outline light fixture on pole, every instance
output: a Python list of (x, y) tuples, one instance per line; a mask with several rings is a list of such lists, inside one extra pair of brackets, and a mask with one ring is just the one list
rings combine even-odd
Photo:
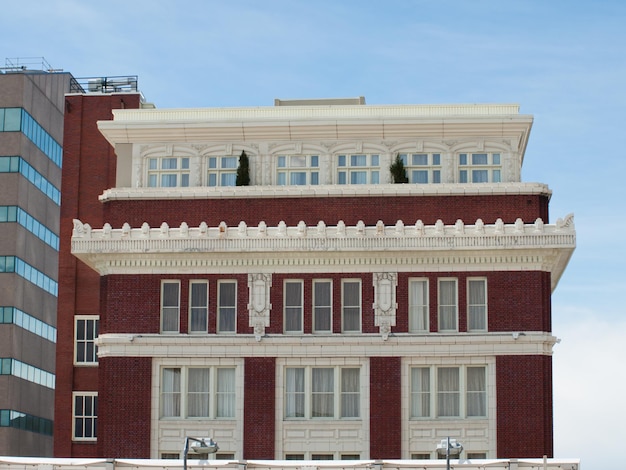
[(219, 449), (217, 443), (211, 438), (196, 438), (187, 436), (185, 440), (183, 455), (184, 470), (187, 470), (187, 456), (190, 452), (194, 454), (207, 455), (216, 453)]
[(461, 451), (462, 453), (463, 447), (456, 439), (452, 439), (451, 440), (449, 436), (447, 439), (443, 439), (440, 444), (437, 445), (437, 454), (446, 457), (446, 466), (447, 470), (450, 470), (450, 457), (453, 456), (459, 458)]

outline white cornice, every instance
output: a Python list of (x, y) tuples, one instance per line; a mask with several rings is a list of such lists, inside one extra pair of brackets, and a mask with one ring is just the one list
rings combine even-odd
[(500, 219), (494, 225), (485, 225), (479, 218), (474, 225), (466, 225), (460, 220), (454, 225), (445, 226), (441, 221), (426, 227), (420, 220), (408, 226), (399, 220), (395, 226), (366, 226), (362, 223), (348, 227), (341, 222), (336, 226), (328, 227), (322, 222), (310, 228), (302, 222), (295, 227), (287, 227), (283, 222), (276, 227), (267, 227), (263, 222), (255, 227), (248, 227), (243, 221), (235, 228), (222, 223), (217, 227), (208, 227), (205, 223), (193, 228), (184, 223), (179, 228), (170, 228), (165, 222), (158, 228), (150, 228), (146, 223), (140, 228), (132, 228), (127, 224), (116, 230), (108, 224), (97, 230), (75, 219), (72, 240), (72, 253), (101, 274), (211, 273), (338, 272), (371, 272), (392, 271), (403, 272), (539, 270), (551, 272), (553, 290), (570, 259), (576, 242), (572, 215), (552, 225), (545, 224), (539, 219), (527, 225), (519, 218), (515, 224), (504, 224)]
[(343, 185), (295, 186), (248, 186), (226, 187), (134, 188), (115, 188), (107, 189), (100, 197), (100, 201), (157, 199), (227, 199), (263, 198), (348, 197), (370, 196), (381, 197), (414, 196), (444, 196), (507, 195), (541, 195), (550, 197), (552, 193), (546, 184), (538, 183), (520, 183), (467, 184), (430, 184), (426, 185), (408, 184)]
[(540, 332), (528, 332), (520, 333), (503, 332), (499, 333), (475, 334), (464, 333), (451, 335), (438, 333), (424, 335), (392, 334), (385, 340), (378, 334), (342, 335), (267, 335), (258, 343), (252, 335), (183, 335), (135, 334), (129, 333), (100, 335), (97, 340), (99, 357), (175, 357), (179, 358), (206, 357), (308, 357), (312, 355), (322, 358), (345, 357), (397, 356), (406, 357), (420, 356), (431, 357), (493, 356), (500, 355), (550, 355), (557, 338), (548, 333)]

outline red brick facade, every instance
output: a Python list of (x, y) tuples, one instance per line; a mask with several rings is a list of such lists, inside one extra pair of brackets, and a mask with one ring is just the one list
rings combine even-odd
[(401, 458), (402, 453), (401, 444), (402, 427), (401, 422), (401, 357), (376, 357), (370, 359), (370, 459), (390, 459)]
[(245, 430), (243, 448), (244, 459), (274, 459), (275, 450), (275, 358), (270, 357), (260, 358), (253, 358), (247, 357), (245, 361), (244, 372), (244, 394), (246, 398), (244, 404), (244, 426)]

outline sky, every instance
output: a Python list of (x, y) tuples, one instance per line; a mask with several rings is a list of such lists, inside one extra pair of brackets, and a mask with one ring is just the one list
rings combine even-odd
[(138, 75), (142, 94), (159, 108), (272, 106), (274, 99), (365, 96), (367, 104), (518, 103), (522, 113), (535, 116), (522, 172), (522, 181), (547, 183), (553, 192), (550, 206), (551, 222), (574, 212), (578, 246), (553, 296), (553, 333), (562, 341), (554, 347), (554, 431), (555, 457), (581, 458), (584, 470), (624, 469), (623, 442), (626, 421), (625, 372), (626, 314), (620, 294), (626, 290), (625, 201), (626, 154), (620, 143), (626, 132), (626, 2), (622, 0), (222, 0), (21, 0), (0, 2), (0, 58), (44, 57), (54, 68), (70, 72), (76, 77)]

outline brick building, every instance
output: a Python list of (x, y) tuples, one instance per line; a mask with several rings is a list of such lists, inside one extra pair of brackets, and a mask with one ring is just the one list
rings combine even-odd
[[(274, 107), (147, 110), (136, 93), (104, 96), (68, 95), (65, 128), (59, 290), (55, 455), (148, 458), (179, 458), (185, 436), (211, 436), (220, 444), (219, 459), (339, 459), (434, 458), (436, 444), (448, 435), (461, 441), (469, 458), (539, 457), (552, 454), (552, 368), (551, 297), (575, 247), (575, 233), (571, 216), (549, 223), (548, 208), (551, 191), (544, 183), (521, 183), (521, 167), (533, 119), (513, 105), (369, 106), (362, 100), (276, 101)], [(409, 183), (392, 185), (390, 167), (397, 158), (403, 162)], [(248, 161), (250, 185), (235, 186), (238, 171), (243, 175)]]

